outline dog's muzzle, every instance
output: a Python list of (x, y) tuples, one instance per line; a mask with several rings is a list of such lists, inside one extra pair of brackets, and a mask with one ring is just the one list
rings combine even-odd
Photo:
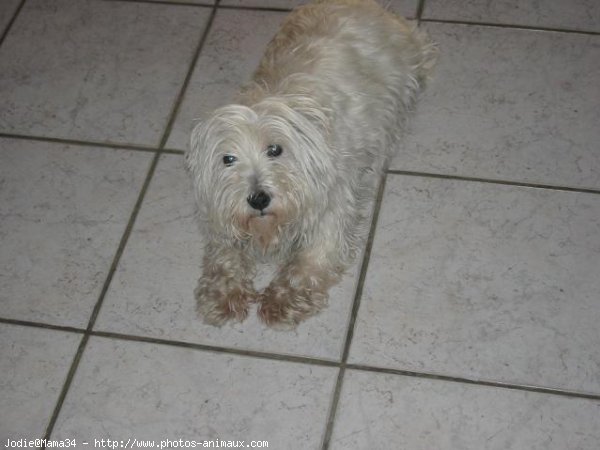
[(251, 194), (247, 199), (248, 204), (254, 209), (261, 211), (266, 208), (269, 204), (271, 199), (269, 195), (263, 191), (259, 191), (259, 192)]

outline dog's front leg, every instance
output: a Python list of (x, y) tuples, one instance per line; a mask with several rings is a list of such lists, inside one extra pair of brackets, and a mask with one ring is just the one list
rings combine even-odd
[(195, 292), (199, 312), (205, 323), (220, 326), (229, 320), (242, 321), (247, 317), (249, 304), (255, 301), (257, 296), (251, 279), (254, 271), (254, 266), (250, 259), (240, 250), (235, 248), (210, 245), (205, 249), (205, 255), (203, 261), (203, 272)]
[(258, 311), (259, 317), (269, 326), (276, 329), (289, 330), (294, 328), (302, 321), (319, 312), (327, 305), (329, 288), (339, 281), (343, 273), (343, 268), (333, 264), (322, 247), (301, 252), (282, 268), (270, 284), (259, 296), (260, 305)]

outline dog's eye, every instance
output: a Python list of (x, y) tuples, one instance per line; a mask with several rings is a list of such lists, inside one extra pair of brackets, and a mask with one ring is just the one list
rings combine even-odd
[(224, 156), (223, 157), (223, 162), (225, 165), (226, 166), (231, 166), (237, 159), (235, 156), (231, 155), (226, 155)]
[(279, 145), (273, 144), (275, 145), (269, 145), (267, 148), (267, 155), (270, 157), (278, 157), (276, 156), (282, 155), (281, 154), (283, 150), (281, 146)]

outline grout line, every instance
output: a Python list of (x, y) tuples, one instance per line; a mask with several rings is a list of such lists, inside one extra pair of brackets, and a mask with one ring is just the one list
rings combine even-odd
[(468, 378), (451, 376), (397, 369), (375, 367), (358, 364), (347, 364), (346, 367), (348, 369), (376, 373), (386, 374), (409, 377), (458, 383), (515, 390), (555, 395), (594, 400), (600, 400), (600, 394), (596, 394), (543, 387), (531, 385), (525, 385), (473, 379)]
[(366, 243), (358, 281), (354, 298), (343, 349), (341, 363), (333, 393), (324, 434), (321, 450), (327, 450), (329, 447), (343, 383), (347, 361), (354, 332), (356, 320), (360, 306), (367, 271), (369, 263), (379, 216), (381, 206), (386, 183), (387, 174), (385, 170), (380, 181), (373, 211), (373, 215)]
[[(488, 178), (425, 172), (389, 169), (387, 174), (397, 175), (454, 180), (523, 187), (570, 192), (574, 192), (596, 194), (600, 194), (600, 189), (590, 188), (580, 188), (576, 187), (525, 182)], [(154, 153), (157, 149), (152, 147), (125, 143), (121, 144), (70, 139), (38, 136), (0, 132), (0, 138), (37, 141), (67, 145), (106, 148), (118, 150), (127, 150)], [(173, 148), (160, 148), (161, 153), (180, 155), (184, 155), (186, 151)], [(130, 1), (128, 0), (109, 0), (112, 1)]]
[[(291, 12), (298, 7), (304, 4), (300, 4), (289, 8), (284, 7), (266, 6), (262, 6), (258, 5), (254, 6), (243, 5), (227, 4), (219, 5), (218, 9), (223, 10), (255, 11), (262, 12), (290, 13)], [(129, 1), (150, 2), (150, 0), (111, 0), (114, 1)], [(409, 20), (416, 20), (416, 18), (412, 16), (403, 16)], [(168, 4), (178, 4), (169, 2)], [(190, 4), (185, 3), (186, 6)]]
[(237, 5), (220, 5), (219, 8), (222, 9), (243, 10), (254, 11), (280, 12), (290, 12), (295, 8), (293, 7), (289, 8), (281, 7), (256, 6)]
[(540, 31), (562, 33), (588, 35), (596, 36), (600, 35), (600, 31), (581, 30), (562, 28), (557, 28), (538, 26), (510, 24), (487, 22), (481, 21), (458, 20), (446, 19), (422, 18), (420, 21), (430, 23), (437, 23), (476, 26), (515, 29), (534, 31)]
[(150, 165), (145, 179), (124, 232), (120, 241), (106, 278), (103, 285), (98, 299), (91, 313), (86, 330), (86, 335), (92, 330), (107, 292), (115, 273), (131, 233), (154, 174), (159, 160), (161, 152), (156, 151)]
[[(119, 150), (126, 150), (150, 153), (156, 152), (157, 148), (141, 145), (124, 143), (120, 144), (116, 143), (89, 141), (71, 139), (18, 134), (10, 133), (0, 132), (0, 138), (20, 140), (27, 140), (75, 146), (95, 147)], [(184, 150), (169, 148), (162, 148), (160, 153), (176, 154), (181, 155), (186, 154)]]
[(348, 358), (356, 320), (360, 306), (364, 285), (369, 264), (381, 207), (387, 179), (387, 175), (385, 171), (378, 186), (371, 224), (365, 246), (365, 253), (364, 253), (351, 312), (346, 334), (342, 356), (342, 364), (345, 364)]
[(175, 6), (188, 6), (210, 8), (214, 8), (214, 3), (207, 2), (205, 3), (199, 3), (187, 2), (183, 0), (174, 1), (158, 0), (103, 0), (110, 2), (135, 3), (153, 4)]
[[(523, 187), (570, 192), (574, 192), (596, 194), (600, 194), (600, 189), (590, 188), (580, 188), (576, 187), (525, 182), (488, 178), (425, 172), (389, 169), (387, 174), (397, 175), (465, 181)], [(118, 150), (127, 150), (154, 153), (157, 149), (152, 147), (140, 145), (123, 143), (123, 144), (89, 141), (61, 138), (48, 137), (0, 132), (0, 138), (37, 141), (67, 145), (106, 148)], [(186, 151), (173, 148), (160, 148), (161, 153), (180, 155), (184, 155)], [(129, 0), (109, 0), (112, 1), (131, 1)]]
[[(90, 337), (95, 323), (110, 285), (131, 233), (149, 186), (154, 174), (164, 146), (167, 140), (187, 87), (198, 58), (214, 19), (219, 1), (217, 0), (212, 10), (192, 59), (182, 86), (172, 108), (168, 122), (162, 136), (158, 149), (156, 149), (145, 179), (114, 257), (110, 268), (97, 301), (91, 314), (84, 334), (73, 360), (44, 435), (45, 440), (49, 440), (67, 394), (69, 390)], [(45, 450), (46, 446), (44, 442), (41, 448)]]
[(102, 289), (99, 299), (94, 308), (90, 317), (86, 332), (90, 333), (92, 330), (101, 307), (106, 293), (109, 287), (134, 225), (136, 219), (155, 171), (164, 147), (167, 141), (187, 88), (200, 53), (203, 47), (215, 17), (217, 6), (220, 0), (216, 0), (209, 17), (205, 24), (205, 28), (201, 35), (200, 40), (195, 50), (182, 85), (169, 115), (169, 119), (162, 135), (158, 149), (155, 153), (143, 185), (118, 248), (114, 259)]
[(32, 327), (46, 329), (68, 332), (77, 333), (84, 333), (85, 329), (75, 327), (56, 325), (38, 322), (21, 320), (17, 319), (3, 318), (0, 317), (0, 323), (22, 326)]
[(21, 0), (21, 2), (17, 7), (14, 12), (12, 17), (6, 26), (4, 30), (4, 31), (0, 37), (0, 48), (4, 42), (16, 19), (23, 7), (25, 3), (25, 0)]
[(123, 143), (123, 144), (104, 142), (85, 141), (83, 140), (61, 138), (37, 136), (0, 132), (0, 138), (27, 140), (60, 144), (67, 145), (107, 148), (121, 150), (128, 150), (154, 153), (157, 149), (152, 147), (140, 145)]
[[(75, 355), (52, 415), (45, 432), (44, 439), (49, 440), (50, 438), (66, 396), (78, 367), (83, 353), (89, 340), (91, 330), (92, 330), (117, 267), (125, 248), (149, 185), (155, 171), (160, 155), (160, 150), (156, 150), (143, 184), (123, 234), (98, 298), (95, 304), (91, 314), (81, 342)], [(45, 442), (41, 448), (46, 449)]]
[[(186, 6), (210, 8), (214, 7), (214, 4), (206, 3), (193, 3), (182, 0), (175, 1), (157, 0), (105, 0), (103, 1), (121, 2), (134, 3), (157, 4), (175, 6)], [(237, 5), (231, 4), (233, 5), (219, 5), (218, 8), (221, 9), (245, 10), (256, 11), (286, 12), (292, 11), (295, 7), (279, 7), (259, 6)]]
[(425, 4), (425, 0), (419, 0), (418, 7), (417, 5), (416, 17), (417, 23), (420, 24), (422, 20), (422, 17), (424, 9)]
[(210, 31), (214, 22), (220, 0), (216, 0), (210, 15), (206, 22), (205, 28), (201, 35), (200, 40), (194, 52), (187, 72), (172, 108), (169, 118), (159, 145), (160, 150), (164, 148), (167, 142), (178, 114), (193, 73), (197, 64), (201, 52), (204, 46)]
[(58, 398), (44, 434), (44, 439), (40, 448), (42, 449), (46, 449), (46, 441), (49, 440), (52, 432), (68, 391), (80, 362), (83, 353), (89, 339), (89, 335), (84, 333), (73, 359)]
[(541, 386), (517, 384), (506, 382), (473, 379), (469, 378), (389, 368), (353, 363), (344, 363), (317, 357), (299, 356), (240, 349), (173, 340), (103, 331), (87, 331), (81, 328), (55, 325), (37, 322), (5, 318), (0, 318), (0, 323), (11, 325), (38, 328), (77, 333), (87, 336), (95, 336), (103, 338), (153, 344), (209, 352), (218, 354), (220, 353), (269, 360), (337, 368), (366, 372), (427, 379), (488, 387), (493, 387), (569, 397), (596, 400), (600, 400), (600, 394), (595, 394)]
[(316, 357), (300, 356), (240, 349), (204, 344), (142, 336), (137, 336), (112, 332), (98, 331), (91, 331), (90, 335), (99, 337), (138, 342), (149, 343), (159, 345), (191, 349), (195, 350), (221, 354), (228, 354), (270, 360), (305, 364), (330, 367), (338, 367), (340, 362)]
[(593, 194), (600, 194), (600, 189), (586, 188), (580, 188), (556, 185), (552, 185), (496, 179), (492, 179), (445, 174), (409, 171), (389, 169), (387, 174), (418, 177), (444, 179), (449, 180), (454, 180), (492, 184), (511, 186), (534, 188), (557, 191), (584, 193)]
[(161, 149), (161, 153), (166, 153), (176, 155), (185, 155), (186, 152), (184, 150), (174, 149)]
[(325, 450), (329, 449), (331, 439), (332, 435), (340, 398), (344, 379), (345, 377), (346, 366), (342, 365), (339, 369), (331, 399), (329, 411), (326, 423), (325, 424), (325, 428), (321, 450)]

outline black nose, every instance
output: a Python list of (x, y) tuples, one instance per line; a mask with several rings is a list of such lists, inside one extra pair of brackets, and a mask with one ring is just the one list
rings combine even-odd
[(270, 196), (263, 191), (258, 192), (253, 194), (248, 197), (247, 200), (250, 206), (254, 209), (258, 210), (262, 210), (268, 206), (270, 202)]

